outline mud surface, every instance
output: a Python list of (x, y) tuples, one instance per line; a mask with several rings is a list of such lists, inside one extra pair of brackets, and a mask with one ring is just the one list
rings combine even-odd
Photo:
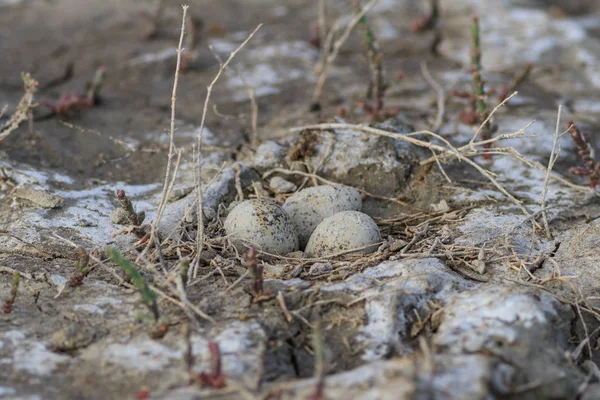
[[(428, 11), (427, 2), (379, 0), (367, 17), (380, 43), (388, 83), (384, 107), (398, 112), (369, 126), (389, 133), (385, 136), (366, 133), (357, 126), (293, 131), (298, 126), (322, 123), (370, 124), (370, 117), (362, 106), (370, 75), (359, 33), (352, 32), (331, 69), (317, 106), (312, 98), (320, 50), (311, 44), (318, 15), (317, 2), (260, 0), (190, 1), (192, 59), (179, 78), (174, 143), (182, 155), (174, 190), (158, 228), (163, 241), (160, 254), (138, 242), (144, 236), (110, 221), (118, 189), (123, 189), (149, 224), (155, 219), (167, 163), (172, 89), (181, 14), (180, 4), (169, 0), (154, 37), (148, 38), (152, 2), (54, 0), (0, 1), (0, 107), (9, 104), (0, 126), (11, 116), (23, 93), (22, 70), (40, 81), (32, 118), (0, 143), (0, 301), (9, 298), (14, 270), (22, 274), (12, 312), (0, 314), (0, 399), (79, 399), (318, 398), (315, 336), (323, 341), (326, 377), (323, 398), (423, 399), (598, 398), (599, 262), (597, 219), (600, 215), (597, 191), (568, 169), (582, 163), (569, 134), (559, 138), (560, 153), (547, 184), (545, 203), (551, 236), (545, 235), (541, 200), (559, 105), (563, 105), (559, 132), (573, 119), (598, 148), (600, 69), (600, 6), (593, 1), (470, 1), (442, 2), (438, 54), (431, 54), (434, 32), (412, 33), (411, 23)], [(363, 198), (363, 211), (375, 219), (383, 240), (375, 254), (337, 258), (309, 259), (297, 252), (282, 256), (258, 255), (265, 277), (262, 295), (257, 296), (243, 256), (226, 238), (222, 223), (237, 201), (268, 196), (281, 204), (292, 194), (278, 188), (300, 188), (333, 182), (357, 187)], [(532, 73), (518, 88), (519, 94), (493, 114), (498, 136), (525, 129), (527, 134), (496, 142), (493, 149), (515, 149), (518, 153), (468, 155), (489, 174), (449, 155), (437, 163), (425, 163), (433, 151), (397, 137), (410, 132), (434, 129), (439, 137), (424, 133), (409, 136), (436, 146), (460, 148), (470, 142), (476, 130), (459, 119), (467, 101), (447, 95), (453, 89), (470, 91), (469, 55), (471, 14), (480, 16), (484, 72), (490, 103), (495, 106), (498, 92), (532, 61)], [(175, 287), (182, 257), (196, 257), (194, 150), (207, 88), (220, 67), (214, 52), (224, 61), (260, 22), (264, 24), (215, 85), (205, 123), (202, 164), (205, 241), (197, 272), (186, 288), (188, 308)], [(158, 293), (159, 323), (149, 321), (138, 293), (104, 252), (106, 244), (116, 248), (137, 265), (144, 280)], [(107, 68), (97, 105), (64, 115), (53, 115), (48, 106), (68, 92), (83, 94), (98, 67)], [(211, 343), (219, 344), (225, 387), (210, 388), (189, 380), (211, 370)], [(353, 14), (347, 1), (325, 0), (328, 25)], [(80, 256), (75, 244), (93, 256), (84, 284), (70, 287)], [(257, 107), (258, 152), (252, 145), (252, 109), (248, 89), (253, 90)], [(435, 127), (440, 105), (435, 83), (443, 89), (443, 114)]]

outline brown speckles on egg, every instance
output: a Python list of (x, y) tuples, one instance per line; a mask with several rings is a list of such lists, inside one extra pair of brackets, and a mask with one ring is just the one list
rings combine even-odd
[(240, 249), (247, 247), (253, 247), (269, 253), (284, 254), (298, 250), (298, 240), (294, 224), (290, 217), (281, 206), (269, 199), (253, 199), (238, 204), (228, 215), (224, 225), (227, 234), (234, 245)]
[(305, 247), (311, 235), (315, 229), (324, 219), (342, 211), (360, 211), (362, 206), (362, 202), (359, 191), (351, 187), (342, 185), (331, 186), (325, 185), (305, 189), (296, 193), (287, 199), (283, 206), (284, 210), (288, 213), (295, 223), (301, 249)]
[(377, 245), (381, 238), (379, 229), (373, 220), (367, 215), (363, 213), (355, 211), (343, 211), (325, 219), (320, 223), (314, 231), (309, 240), (305, 251), (308, 256), (315, 257), (319, 257), (330, 256), (337, 253), (359, 248), (368, 247), (356, 252), (366, 254), (376, 251)]

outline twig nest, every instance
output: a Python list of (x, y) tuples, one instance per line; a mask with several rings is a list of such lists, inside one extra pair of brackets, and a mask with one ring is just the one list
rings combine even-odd
[(280, 254), (286, 254), (298, 250), (298, 240), (293, 221), (283, 208), (271, 200), (267, 199), (252, 199), (240, 203), (233, 208), (225, 220), (224, 227), (232, 243), (239, 249), (252, 247), (269, 253)]
[(308, 241), (305, 252), (310, 257), (322, 257), (331, 256), (338, 253), (356, 249), (355, 253), (369, 254), (377, 250), (381, 238), (379, 229), (371, 217), (363, 213), (356, 211), (343, 211), (325, 219), (318, 225)]
[(342, 185), (326, 185), (308, 188), (296, 193), (288, 198), (283, 206), (284, 210), (289, 214), (295, 223), (300, 245), (300, 248), (304, 248), (315, 229), (324, 219), (342, 211), (360, 211), (362, 206), (362, 202), (360, 194), (357, 190), (351, 187)]

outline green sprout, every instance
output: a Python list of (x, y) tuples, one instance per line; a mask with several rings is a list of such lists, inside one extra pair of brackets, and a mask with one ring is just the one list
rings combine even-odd
[(134, 265), (128, 260), (121, 255), (118, 251), (111, 247), (107, 247), (106, 252), (109, 258), (119, 266), (129, 278), (131, 282), (138, 290), (141, 297), (141, 301), (151, 312), (155, 321), (159, 321), (159, 314), (156, 299), (156, 295), (148, 286), (146, 282)]

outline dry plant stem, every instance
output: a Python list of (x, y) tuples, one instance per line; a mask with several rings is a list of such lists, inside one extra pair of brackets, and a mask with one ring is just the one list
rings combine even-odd
[(321, 72), (325, 67), (325, 65), (327, 58), (328, 50), (332, 49), (332, 45), (335, 34), (340, 30), (343, 20), (342, 18), (338, 18), (334, 23), (332, 27), (328, 33), (326, 38), (322, 47), (323, 51), (320, 55), (319, 61), (316, 64), (314, 69), (317, 76), (319, 76)]
[[(244, 77), (243, 73), (239, 70), (236, 70), (237, 74), (247, 91), (250, 100), (251, 110), (251, 132), (250, 143), (252, 148), (255, 149), (257, 148), (259, 144), (257, 123), (258, 119), (258, 105), (256, 99), (255, 92), (255, 88), (251, 87), (248, 83)], [(224, 64), (221, 58), (214, 50), (212, 46), (209, 46), (209, 49), (213, 55), (219, 63), (221, 68)], [(217, 106), (215, 103), (213, 106), (213, 110), (216, 114), (225, 119), (231, 119), (237, 117), (228, 116), (221, 114), (217, 111)]]
[(325, 399), (323, 391), (324, 391), (325, 377), (325, 355), (321, 323), (317, 322), (314, 326), (313, 331), (312, 345), (315, 358), (315, 373), (316, 383), (313, 395), (311, 396), (311, 400), (323, 400)]
[[(345, 42), (353, 29), (365, 14), (376, 4), (378, 0), (372, 0), (364, 6), (360, 12), (355, 15), (342, 34), (339, 39), (337, 39), (333, 45), (333, 50), (323, 59), (319, 73), (318, 79), (312, 98), (313, 102), (317, 101), (320, 96), (327, 77), (328, 68), (334, 63), (342, 46)], [(324, 50), (328, 51), (329, 47)]]
[(250, 274), (250, 270), (246, 270), (241, 276), (228, 287), (227, 287), (225, 291), (226, 293), (232, 290)]
[[(489, 124), (492, 117), (497, 111), (500, 108), (504, 105), (511, 99), (519, 93), (516, 91), (509, 96), (502, 100), (487, 116), (481, 123), (469, 143), (469, 145), (472, 145), (483, 129)], [(533, 122), (532, 122), (522, 129), (522, 131), (526, 130)], [(483, 142), (487, 140), (491, 140), (491, 138), (484, 138), (482, 135)], [(483, 143), (484, 149), (487, 145), (488, 147), (487, 143)], [(491, 145), (491, 142), (488, 143)]]
[[(365, 15), (363, 15), (358, 24), (363, 35), (363, 42), (366, 52), (366, 57), (371, 73), (371, 78), (369, 83), (364, 106), (366, 110), (370, 113), (372, 118), (376, 118), (380, 111), (383, 110), (383, 102), (386, 86), (384, 81), (383, 62), (383, 55), (379, 47), (375, 34), (368, 23)], [(354, 4), (355, 12), (360, 14), (360, 4), (359, 0), (355, 0)]]
[(499, 97), (500, 102), (504, 100), (509, 93), (513, 92), (528, 78), (533, 67), (532, 63), (528, 63), (521, 73), (516, 76), (509, 87), (505, 87), (502, 91)]
[[(326, 30), (326, 13), (325, 0), (318, 0), (318, 31), (321, 38), (325, 34)], [(325, 41), (320, 40), (320, 59), (324, 59), (326, 53), (328, 48), (325, 45)]]
[(26, 121), (31, 110), (34, 106), (33, 101), (34, 94), (38, 86), (38, 82), (32, 78), (29, 73), (22, 73), (22, 77), (24, 84), (25, 93), (18, 104), (15, 111), (6, 124), (0, 127), (0, 141), (4, 140), (7, 137), (15, 130), (16, 130), (23, 121)]
[[(115, 278), (120, 283), (118, 284), (134, 290), (134, 286), (126, 282), (111, 268), (105, 265), (103, 261), (94, 256), (90, 253), (89, 255), (90, 259), (96, 263)], [(154, 285), (147, 286), (158, 295), (168, 301), (179, 306), (185, 311), (186, 309), (186, 305), (180, 301), (173, 298), (166, 294)], [(215, 320), (203, 312), (197, 307), (190, 302), (188, 302), (187, 307), (196, 313), (198, 316), (216, 324)], [(57, 234), (53, 233), (52, 236), (76, 248), (80, 247), (73, 242)]]
[[(321, 130), (342, 129), (351, 129), (358, 130), (363, 132), (405, 141), (416, 145), (422, 147), (438, 151), (444, 153), (448, 153), (458, 159), (467, 163), (475, 168), (485, 177), (502, 193), (507, 197), (528, 217), (532, 214), (523, 206), (522, 202), (517, 199), (511, 194), (496, 180), (491, 172), (484, 169), (476, 163), (468, 158), (459, 151), (451, 151), (441, 146), (415, 139), (407, 135), (399, 134), (362, 125), (358, 125), (334, 123), (325, 124), (311, 125), (292, 129), (293, 132), (309, 129)], [(438, 135), (429, 131), (412, 132), (412, 134), (418, 134), (420, 133), (433, 135), (437, 137)], [(489, 141), (474, 142), (472, 146), (480, 145)]]
[(541, 194), (540, 205), (543, 210), (542, 213), (542, 218), (547, 238), (550, 239), (552, 238), (552, 234), (549, 227), (546, 210), (545, 211), (546, 203), (546, 199), (547, 189), (551, 171), (555, 163), (559, 156), (560, 152), (560, 146), (557, 150), (557, 143), (560, 136), (559, 133), (560, 119), (562, 111), (562, 105), (558, 105), (558, 109), (555, 133), (553, 135), (553, 143), (551, 152), (543, 183), (542, 192)]
[(164, 12), (165, 6), (165, 0), (157, 0), (157, 2), (154, 13), (153, 18), (154, 28), (157, 29), (160, 23), (160, 21)]
[(260, 23), (249, 36), (230, 54), (228, 58), (220, 67), (215, 77), (207, 88), (207, 93), (204, 104), (200, 126), (197, 137), (196, 149), (197, 153), (196, 162), (195, 166), (197, 170), (196, 175), (197, 180), (196, 185), (197, 207), (197, 217), (198, 221), (196, 242), (196, 257), (193, 263), (193, 278), (196, 278), (199, 264), (199, 261), (203, 246), (204, 234), (204, 229), (202, 213), (202, 180), (200, 172), (202, 157), (202, 142), (205, 120), (211, 93), (214, 86), (226, 68), (236, 55), (252, 38), (262, 26)]
[(12, 268), (5, 266), (0, 266), (0, 272), (4, 272), (14, 274), (14, 273), (18, 273), (22, 276), (20, 277), (27, 279), (27, 280), (31, 280), (46, 281), (46, 278), (45, 273), (41, 273), (41, 275), (34, 275), (23, 272), (20, 272)]
[(281, 291), (279, 291), (276, 297), (277, 300), (288, 323), (290, 323), (294, 320), (288, 309), (283, 295)]
[(439, 0), (430, 0), (430, 13), (422, 17), (415, 21), (411, 25), (411, 30), (414, 32), (422, 32), (436, 28), (438, 24), (439, 16), (440, 12), (439, 8)]
[(426, 80), (433, 88), (437, 94), (437, 113), (436, 118), (434, 123), (430, 129), (432, 131), (436, 131), (440, 128), (443, 121), (443, 117), (445, 109), (445, 97), (444, 90), (440, 84), (433, 78), (428, 69), (426, 61), (422, 61), (420, 65), (422, 74)]
[(181, 57), (183, 50), (182, 46), (185, 32), (185, 26), (187, 10), (189, 6), (183, 5), (182, 7), (183, 11), (182, 22), (178, 47), (177, 52), (177, 62), (175, 70), (174, 81), (171, 100), (171, 115), (169, 135), (169, 148), (168, 159), (163, 187), (156, 217), (152, 224), (152, 234), (154, 235), (159, 221), (161, 217), (168, 198), (168, 191), (171, 174), (172, 163), (175, 152), (174, 138), (175, 126), (176, 98), (178, 81), (181, 61)]
[(217, 322), (214, 319), (203, 312), (192, 304), (187, 297), (185, 286), (182, 275), (178, 274), (175, 279), (176, 287), (176, 291), (174, 291), (181, 303), (184, 310), (190, 319), (190, 320), (194, 321), (193, 314), (188, 310), (191, 310), (197, 314), (200, 317), (214, 324)]
[(255, 96), (255, 89), (248, 87), (248, 94), (250, 99), (251, 107), (251, 145), (256, 149), (260, 143), (258, 136), (257, 120), (258, 118), (258, 107)]
[[(492, 128), (489, 119), (486, 100), (484, 84), (482, 76), (481, 56), (480, 35), (480, 29), (478, 17), (474, 15), (471, 31), (472, 37), (471, 60), (471, 67), (473, 87), (473, 100), (478, 121), (484, 121), (481, 125), (479, 130), (481, 138), (484, 140), (489, 139), (492, 132)], [(484, 146), (485, 149), (490, 146)]]
[(78, 131), (82, 133), (91, 133), (95, 135), (104, 139), (108, 139), (115, 144), (121, 146), (123, 150), (127, 151), (127, 152), (131, 151), (128, 144), (122, 140), (98, 131), (96, 130), (83, 128), (83, 127), (75, 125), (71, 123), (61, 119), (59, 119), (58, 122), (67, 127)]
[(86, 98), (93, 104), (97, 104), (99, 94), (105, 79), (106, 72), (106, 68), (102, 66), (97, 69), (92, 80), (89, 84), (88, 89), (86, 93)]
[(193, 352), (193, 347), (191, 341), (191, 328), (189, 324), (190, 323), (186, 323), (183, 328), (183, 333), (185, 346), (185, 350), (183, 356), (184, 363), (186, 368), (186, 371), (192, 380), (193, 368), (195, 362), (195, 358)]
[(341, 256), (347, 255), (364, 250), (374, 245), (379, 246), (384, 243), (383, 241), (372, 244), (338, 252), (331, 255), (320, 257), (322, 258), (294, 258), (282, 256), (264, 251), (260, 250), (256, 250), (258, 253), (266, 255), (274, 258), (288, 260), (292, 260), (306, 262), (316, 262), (331, 261), (331, 260)]

